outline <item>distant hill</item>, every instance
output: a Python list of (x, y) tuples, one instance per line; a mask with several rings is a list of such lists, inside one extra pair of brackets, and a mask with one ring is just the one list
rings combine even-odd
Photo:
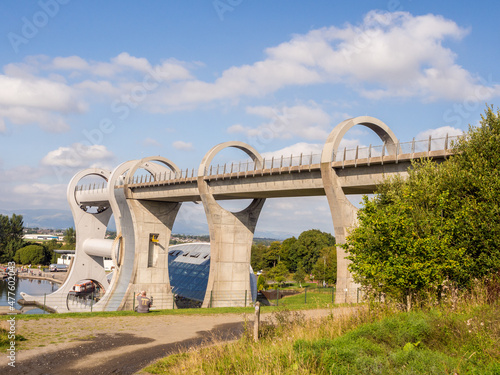
[(14, 213), (23, 216), (23, 219), (25, 227), (36, 227), (48, 229), (65, 229), (69, 227), (74, 227), (73, 217), (70, 210), (46, 209), (24, 209), (8, 210), (0, 209), (0, 214), (9, 216)]

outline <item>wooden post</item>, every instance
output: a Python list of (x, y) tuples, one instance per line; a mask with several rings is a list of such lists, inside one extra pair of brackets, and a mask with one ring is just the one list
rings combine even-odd
[(260, 317), (260, 302), (256, 302), (255, 307), (254, 329), (254, 340), (256, 343), (259, 339), (259, 335)]

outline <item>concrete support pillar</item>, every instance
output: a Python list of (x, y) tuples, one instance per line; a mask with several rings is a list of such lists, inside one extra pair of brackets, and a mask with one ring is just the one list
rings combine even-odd
[[(139, 168), (144, 168), (154, 176), (158, 176), (168, 168), (174, 172), (180, 172), (179, 168), (169, 160), (159, 156), (145, 158), (137, 162), (127, 173), (127, 181), (124, 185), (123, 191), (130, 217), (128, 221), (127, 230), (129, 237), (133, 232), (133, 240), (134, 248), (127, 247), (129, 258), (128, 267), (133, 269), (129, 273), (127, 288), (120, 305), (121, 310), (131, 310), (135, 303), (135, 296), (140, 290), (145, 290), (149, 296), (154, 296), (153, 309), (170, 309), (175, 307), (169, 280), (168, 263), (168, 249), (173, 225), (181, 203), (156, 201), (138, 200), (134, 198), (133, 192), (129, 186), (133, 179), (135, 173)], [(153, 162), (160, 162), (162, 165)]]
[(393, 132), (381, 121), (375, 118), (367, 116), (362, 116), (343, 121), (335, 127), (329, 135), (322, 152), (320, 168), (326, 196), (329, 204), (333, 222), (337, 247), (337, 266), (336, 303), (351, 303), (357, 301), (357, 289), (359, 286), (354, 282), (351, 274), (348, 269), (349, 261), (346, 259), (347, 253), (339, 246), (345, 243), (350, 230), (357, 225), (357, 208), (350, 203), (344, 193), (335, 171), (332, 167), (332, 163), (337, 152), (340, 142), (347, 131), (355, 125), (362, 125), (367, 127), (374, 131), (381, 139), (386, 144), (389, 154), (394, 154), (397, 143), (397, 139)]
[(135, 253), (133, 278), (128, 288), (121, 309), (128, 310), (133, 308), (135, 296), (140, 290), (145, 290), (149, 297), (154, 296), (154, 309), (172, 309), (174, 305), (169, 279), (168, 264), (168, 249), (173, 225), (181, 203), (174, 203), (154, 201), (143, 201), (132, 199), (127, 199), (134, 223)]
[(250, 284), (250, 267), (251, 249), (255, 227), (265, 199), (254, 199), (247, 208), (239, 212), (234, 213), (224, 209), (217, 203), (210, 190), (209, 182), (204, 179), (205, 173), (208, 169), (213, 158), (218, 152), (227, 147), (235, 147), (245, 152), (252, 158), (259, 169), (262, 164), (262, 158), (252, 147), (241, 142), (226, 142), (215, 147), (206, 154), (201, 163), (198, 173), (198, 187), (207, 218), (210, 235), (210, 248), (211, 256), (210, 271), (205, 298), (202, 307), (243, 306), (251, 301)]

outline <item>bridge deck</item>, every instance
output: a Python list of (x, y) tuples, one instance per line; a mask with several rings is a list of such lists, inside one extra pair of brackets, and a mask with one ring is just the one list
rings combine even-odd
[[(261, 169), (209, 175), (205, 176), (216, 199), (220, 200), (308, 196), (318, 196), (325, 195), (320, 169), (320, 163), (312, 164)], [(452, 154), (452, 150), (440, 150), (436, 151), (379, 156), (341, 161), (335, 161), (330, 164), (336, 171), (345, 194), (371, 194), (382, 181), (397, 174), (405, 174), (413, 161), (423, 158), (431, 158), (435, 160), (443, 160)], [(175, 202), (194, 201), (200, 201), (196, 176), (167, 179), (162, 179), (156, 175), (151, 177), (151, 181), (128, 184), (133, 198), (138, 199)], [(93, 206), (105, 205), (107, 201), (107, 191), (105, 187), (101, 189), (79, 190), (75, 192), (77, 200), (82, 204)], [(114, 188), (123, 188), (123, 184)]]

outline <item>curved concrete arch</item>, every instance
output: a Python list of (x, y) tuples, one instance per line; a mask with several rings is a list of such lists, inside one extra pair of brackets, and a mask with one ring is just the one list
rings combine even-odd
[(198, 171), (198, 177), (203, 177), (208, 169), (214, 157), (221, 151), (226, 148), (236, 148), (241, 150), (247, 154), (257, 165), (257, 169), (261, 168), (263, 159), (259, 152), (251, 146), (243, 142), (237, 141), (230, 141), (222, 143), (215, 146), (209, 151), (206, 153), (201, 162)]
[[(357, 226), (357, 208), (351, 204), (344, 193), (335, 170), (331, 167), (340, 143), (343, 137), (349, 129), (356, 125), (362, 125), (374, 131), (386, 145), (389, 154), (395, 154), (398, 143), (396, 136), (388, 126), (380, 120), (369, 116), (361, 116), (354, 118), (348, 119), (338, 124), (330, 133), (322, 150), (320, 167), (322, 180), (329, 205), (333, 221), (336, 241), (338, 245), (344, 244), (349, 231), (353, 227)], [(349, 262), (346, 258), (347, 254), (342, 248), (337, 246), (337, 272), (336, 301), (341, 302), (355, 302), (357, 298), (357, 291), (358, 285), (354, 283), (351, 275), (348, 269)]]
[(135, 173), (139, 168), (143, 168), (147, 170), (153, 175), (161, 171), (160, 166), (149, 162), (159, 162), (164, 165), (163, 170), (166, 167), (175, 172), (180, 172), (180, 168), (178, 166), (168, 159), (160, 156), (151, 156), (138, 160), (135, 165), (131, 168), (126, 180), (127, 184), (130, 184), (133, 177)]
[[(67, 303), (68, 295), (74, 284), (83, 279), (90, 279), (95, 280), (103, 285), (108, 285), (103, 263), (103, 258), (99, 256), (93, 256), (86, 253), (84, 243), (88, 239), (94, 239), (103, 240), (107, 229), (108, 224), (112, 211), (108, 209), (97, 213), (88, 213), (81, 209), (80, 205), (75, 196), (75, 190), (78, 183), (82, 178), (93, 175), (102, 177), (109, 183), (110, 172), (104, 169), (90, 168), (78, 172), (71, 180), (68, 186), (67, 193), (67, 198), (74, 218), (76, 237), (76, 249), (71, 268), (65, 282), (60, 286), (58, 290), (51, 294), (46, 296), (45, 303), (59, 312), (72, 311), (85, 311), (89, 308), (77, 305), (70, 308)], [(43, 297), (34, 297), (23, 293), (23, 298), (27, 301), (33, 301), (39, 304), (43, 303)]]
[(118, 309), (122, 302), (132, 276), (134, 256), (135, 240), (133, 233), (133, 224), (124, 193), (123, 189), (116, 189), (115, 186), (124, 184), (127, 171), (128, 171), (136, 164), (137, 160), (131, 160), (121, 164), (113, 170), (110, 176), (108, 184), (108, 190), (109, 202), (114, 219), (117, 233), (117, 237), (113, 243), (112, 250), (112, 257), (115, 268), (109, 289), (98, 304), (103, 310), (110, 311), (114, 311)]
[(261, 198), (253, 200), (248, 207), (239, 212), (233, 212), (226, 210), (219, 205), (210, 190), (209, 182), (205, 180), (205, 173), (217, 153), (226, 148), (230, 147), (242, 150), (257, 164), (257, 168), (262, 168), (263, 158), (253, 147), (242, 142), (230, 141), (215, 146), (205, 155), (199, 166), (197, 179), (199, 192), (205, 211), (209, 228), (211, 245), (210, 249), (211, 255), (210, 272), (203, 307), (242, 306), (246, 303), (250, 288), (250, 277), (249, 273), (250, 265), (251, 247), (255, 228), (265, 200)]
[(347, 131), (356, 125), (362, 125), (374, 131), (384, 143), (385, 143), (389, 153), (392, 154), (396, 151), (395, 146), (398, 142), (397, 138), (390, 128), (385, 123), (378, 119), (370, 116), (361, 116), (345, 120), (340, 123), (332, 130), (328, 136), (323, 149), (321, 157), (321, 162), (329, 162), (333, 161), (333, 156), (337, 153), (339, 145)]

